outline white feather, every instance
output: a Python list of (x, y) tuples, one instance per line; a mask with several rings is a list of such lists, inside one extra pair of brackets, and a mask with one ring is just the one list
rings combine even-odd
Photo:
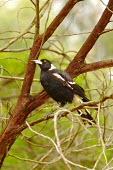
[(68, 81), (69, 84), (75, 84), (75, 82), (72, 82)]
[(56, 69), (56, 68), (52, 63), (51, 66), (49, 70), (51, 70)]
[(64, 78), (60, 75), (57, 73), (53, 73), (53, 75), (57, 77), (59, 79), (66, 83), (66, 84), (69, 88), (73, 89), (73, 87), (71, 87), (70, 82), (66, 82)]
[(65, 79), (57, 73), (53, 73), (54, 76), (62, 80), (63, 81), (65, 81)]

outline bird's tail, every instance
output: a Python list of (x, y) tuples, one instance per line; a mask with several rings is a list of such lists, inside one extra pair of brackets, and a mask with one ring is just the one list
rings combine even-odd
[(82, 118), (84, 123), (87, 122), (91, 125), (96, 124), (95, 120), (93, 118), (88, 110), (89, 109), (84, 109), (85, 113), (84, 114), (81, 110), (77, 110), (77, 111)]
[[(84, 122), (88, 122), (90, 125), (95, 124), (96, 124), (95, 120), (93, 118), (90, 113), (88, 109), (83, 109), (81, 110), (77, 110), (77, 111), (82, 118)], [(85, 100), (81, 99), (80, 98), (78, 95), (75, 95), (74, 98), (74, 100), (73, 100), (75, 104), (81, 104), (81, 103), (90, 101), (86, 96), (86, 99)]]

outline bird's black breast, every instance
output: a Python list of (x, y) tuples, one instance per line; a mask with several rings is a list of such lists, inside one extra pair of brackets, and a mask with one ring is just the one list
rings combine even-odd
[(50, 96), (51, 97), (57, 102), (62, 104), (63, 106), (66, 103), (71, 103), (73, 99), (74, 95), (74, 94), (69, 88), (64, 85), (62, 80), (56, 76), (54, 74), (56, 73), (52, 70), (48, 70), (47, 72), (43, 72), (41, 73), (41, 77), (40, 79), (41, 83), (45, 90)]

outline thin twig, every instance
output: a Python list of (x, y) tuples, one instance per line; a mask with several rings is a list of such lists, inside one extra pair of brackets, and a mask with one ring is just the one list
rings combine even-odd
[(36, 0), (36, 7), (35, 5), (36, 13), (36, 18), (35, 31), (35, 38), (39, 33), (40, 22), (39, 11), (39, 0)]
[(31, 23), (27, 28), (28, 29), (26, 29), (21, 33), (17, 36), (4, 46), (0, 49), (0, 51), (4, 51), (6, 49), (12, 44), (24, 35), (29, 32), (30, 29), (34, 26), (36, 18), (34, 18)]
[[(0, 78), (4, 79), (17, 80), (23, 81), (25, 79), (23, 77), (19, 77), (11, 76), (4, 76), (0, 75)], [(40, 80), (38, 79), (33, 79), (34, 82), (40, 82)]]

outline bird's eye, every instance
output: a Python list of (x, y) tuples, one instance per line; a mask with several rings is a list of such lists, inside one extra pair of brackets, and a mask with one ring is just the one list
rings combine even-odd
[(46, 63), (46, 60), (42, 61), (45, 63)]

